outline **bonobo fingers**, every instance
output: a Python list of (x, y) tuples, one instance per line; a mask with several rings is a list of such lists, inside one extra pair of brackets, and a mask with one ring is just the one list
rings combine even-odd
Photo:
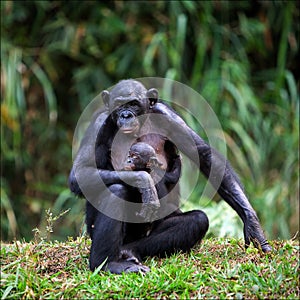
[(255, 238), (250, 238), (251, 242), (253, 243), (255, 247), (259, 249), (260, 248), (261, 248), (263, 252), (267, 253), (272, 251), (273, 250), (272, 248), (266, 240), (262, 241), (264, 242), (260, 242)]
[(160, 207), (160, 204), (158, 196), (157, 191), (154, 185), (152, 187), (139, 189), (140, 192), (142, 197), (142, 203), (147, 204), (152, 204), (153, 206)]
[(152, 178), (150, 174), (145, 171), (134, 171), (135, 175), (135, 183), (138, 188), (147, 188), (155, 186)]
[(248, 248), (251, 242), (252, 242), (255, 247), (259, 249), (259, 248), (263, 250), (262, 251), (266, 253), (272, 251), (272, 247), (269, 244), (264, 235), (260, 225), (256, 216), (253, 217), (249, 219), (251, 220), (246, 221), (244, 225), (244, 230), (245, 248)]
[(157, 211), (160, 206), (155, 203), (143, 203), (142, 206), (141, 211), (136, 215), (142, 217), (146, 222), (150, 222), (157, 219), (158, 218)]
[(160, 204), (155, 186), (152, 186), (154, 187), (140, 189), (141, 194), (142, 198), (142, 206), (141, 211), (136, 215), (141, 217), (147, 222), (153, 221), (153, 220), (157, 219), (157, 212), (160, 206)]

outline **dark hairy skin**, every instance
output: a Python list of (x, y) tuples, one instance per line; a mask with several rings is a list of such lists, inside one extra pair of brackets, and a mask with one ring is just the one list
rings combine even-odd
[[(103, 268), (113, 273), (132, 272), (148, 272), (148, 268), (141, 263), (146, 256), (164, 256), (180, 251), (189, 251), (196, 243), (201, 241), (208, 229), (208, 219), (203, 211), (197, 210), (184, 213), (178, 209), (179, 195), (178, 182), (181, 170), (181, 162), (178, 151), (184, 154), (198, 165), (202, 173), (207, 177), (223, 199), (237, 212), (244, 224), (244, 235), (246, 248), (252, 242), (257, 247), (261, 248), (265, 252), (271, 251), (256, 214), (248, 200), (237, 176), (225, 158), (212, 148), (188, 126), (178, 114), (161, 101), (158, 101), (158, 93), (156, 89), (146, 89), (140, 82), (133, 80), (122, 80), (110, 92), (102, 91), (102, 97), (107, 109), (96, 113), (94, 118), (86, 132), (74, 162), (69, 179), (70, 190), (77, 195), (88, 198), (86, 214), (87, 229), (92, 241), (90, 256), (90, 267), (92, 271), (106, 261)], [(149, 172), (142, 170), (122, 170), (122, 165), (127, 155), (124, 151), (124, 145), (131, 145), (138, 142), (143, 142), (153, 147), (158, 161), (164, 165), (164, 174), (159, 183), (155, 183)], [(115, 206), (116, 196), (128, 203), (146, 203), (151, 209), (140, 216), (141, 223), (133, 223), (116, 219), (103, 212), (107, 207), (112, 208), (121, 215), (125, 213), (121, 206)], [(155, 115), (166, 120), (178, 129), (172, 129), (168, 126), (161, 126), (166, 134), (160, 135), (148, 133), (142, 138), (139, 133), (144, 121), (137, 118), (146, 114)], [(151, 213), (174, 206), (175, 210), (160, 219), (151, 219)], [(120, 142), (114, 149), (114, 138), (119, 134)], [(167, 194), (172, 196), (163, 202), (159, 201)], [(136, 210), (135, 214), (142, 213)]]

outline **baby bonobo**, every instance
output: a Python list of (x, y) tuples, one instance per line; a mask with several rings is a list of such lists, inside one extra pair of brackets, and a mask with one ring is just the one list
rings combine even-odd
[[(155, 151), (153, 147), (146, 143), (142, 142), (139, 142), (132, 145), (129, 151), (128, 157), (126, 162), (124, 166), (124, 170), (129, 171), (146, 171), (151, 174), (154, 180), (157, 181), (156, 188), (160, 193), (164, 194), (168, 193), (167, 189), (163, 181), (161, 179), (166, 171), (162, 169), (163, 165), (158, 159)], [(151, 201), (147, 203), (144, 202), (143, 189), (139, 189), (142, 194), (142, 199), (143, 203), (141, 211), (136, 215), (143, 217), (146, 221), (149, 215), (150, 216), (154, 214), (154, 211), (160, 207), (160, 203), (156, 201)]]

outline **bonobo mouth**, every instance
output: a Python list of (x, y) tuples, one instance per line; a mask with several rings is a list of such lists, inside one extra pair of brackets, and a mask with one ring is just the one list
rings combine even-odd
[(124, 134), (132, 134), (137, 133), (139, 129), (139, 125), (135, 125), (137, 126), (126, 127), (128, 126), (122, 126), (119, 130)]
[(126, 163), (125, 167), (124, 165), (124, 170), (127, 171), (133, 171), (135, 169), (135, 165), (134, 164)]

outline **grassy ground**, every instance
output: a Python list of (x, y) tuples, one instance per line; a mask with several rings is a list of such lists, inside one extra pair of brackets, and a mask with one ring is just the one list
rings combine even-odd
[(17, 241), (12, 244), (1, 244), (1, 299), (32, 298), (158, 298), (195, 298), (199, 299), (226, 298), (276, 299), (285, 298), (294, 299), (299, 298), (299, 241), (272, 241), (275, 252), (266, 255), (251, 247), (245, 252), (243, 248), (243, 241), (232, 239), (208, 239), (198, 246), (189, 255), (180, 253), (166, 259), (150, 258), (144, 263), (151, 268), (151, 272), (145, 275), (133, 274), (114, 275), (97, 271), (93, 273), (88, 270), (88, 251), (90, 244), (89, 239), (81, 238), (63, 243), (55, 242), (36, 242), (24, 243)]

